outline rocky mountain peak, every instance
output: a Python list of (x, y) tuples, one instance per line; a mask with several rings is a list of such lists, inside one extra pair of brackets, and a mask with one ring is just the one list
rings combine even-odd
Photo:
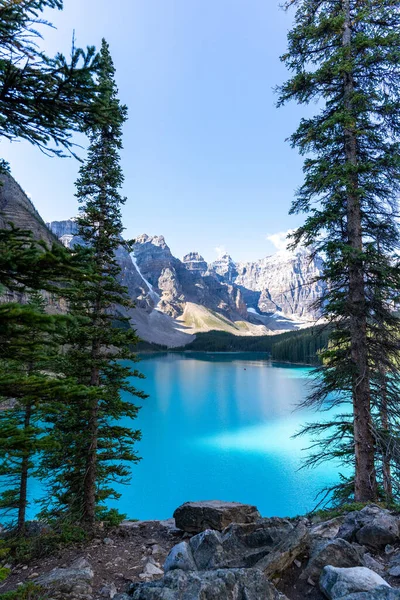
[(164, 236), (160, 235), (161, 236), (150, 236), (146, 234), (141, 234), (136, 238), (135, 243), (143, 245), (144, 244), (151, 244), (151, 245), (159, 247), (163, 249), (168, 249), (169, 251), (169, 248), (166, 243), (165, 240)]
[(191, 271), (195, 271), (201, 274), (205, 274), (208, 268), (207, 263), (201, 255), (197, 252), (191, 252), (183, 257), (183, 262), (187, 268)]
[(228, 253), (225, 253), (210, 265), (210, 270), (216, 274), (220, 278), (221, 278), (228, 283), (233, 284), (238, 274), (236, 264)]

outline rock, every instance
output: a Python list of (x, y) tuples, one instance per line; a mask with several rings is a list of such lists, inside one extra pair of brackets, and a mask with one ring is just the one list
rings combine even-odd
[(389, 514), (380, 514), (371, 521), (362, 527), (356, 534), (357, 541), (361, 544), (376, 548), (379, 548), (391, 543), (396, 542), (399, 538), (399, 524), (397, 518)]
[[(193, 558), (198, 570), (206, 570), (216, 568), (230, 567), (229, 558), (224, 550), (222, 542), (222, 535), (217, 531), (211, 530), (207, 530), (191, 538), (189, 545)], [(246, 565), (238, 565), (235, 561), (232, 566), (237, 567)]]
[(360, 511), (355, 511), (348, 514), (338, 532), (337, 536), (348, 541), (357, 541), (361, 544), (376, 548), (380, 548), (393, 543), (399, 539), (399, 525), (398, 518), (390, 514), (389, 511), (374, 505), (368, 505)]
[(386, 586), (390, 588), (389, 584), (379, 575), (373, 571), (365, 567), (342, 568), (330, 566), (326, 566), (322, 572), (319, 583), (321, 591), (331, 600), (342, 598), (357, 592), (367, 592), (373, 590), (379, 586)]
[(310, 577), (315, 580), (318, 580), (323, 568), (328, 565), (336, 567), (349, 567), (360, 566), (364, 563), (360, 552), (350, 543), (342, 539), (334, 539), (322, 541), (316, 544), (313, 550), (307, 566), (301, 575), (301, 579), (307, 579)]
[(286, 536), (277, 544), (273, 547), (269, 553), (256, 564), (257, 568), (262, 569), (266, 576), (270, 577), (275, 574), (283, 571), (289, 567), (298, 556), (304, 552), (308, 544), (309, 538), (309, 533), (305, 521), (300, 520), (292, 530), (288, 532)]
[(312, 526), (310, 532), (311, 537), (332, 539), (336, 537), (342, 524), (344, 520), (344, 517), (339, 517), (323, 522), (322, 522)]
[(221, 531), (227, 527), (230, 523), (254, 523), (260, 518), (260, 514), (255, 506), (231, 502), (213, 501), (205, 501), (203, 502), (187, 502), (176, 509), (173, 516), (177, 527), (182, 530), (191, 533), (199, 533), (207, 529), (212, 529)]
[(130, 596), (126, 593), (118, 593), (114, 596), (113, 600), (131, 600)]
[(159, 567), (152, 562), (149, 562), (145, 565), (143, 573), (146, 575), (152, 576), (156, 576), (163, 575), (164, 571)]
[(191, 538), (188, 543), (184, 542), (174, 547), (168, 556), (164, 566), (165, 571), (180, 569), (187, 571), (196, 569), (200, 571), (213, 569), (240, 568), (250, 568), (255, 567), (264, 571), (267, 576), (279, 573), (290, 565), (306, 548), (308, 541), (308, 531), (304, 521), (300, 521), (295, 525), (288, 520), (276, 518), (277, 519), (262, 519), (258, 523), (242, 524), (232, 524), (222, 532), (207, 530)]
[(171, 570), (179, 569), (183, 571), (189, 571), (198, 570), (192, 554), (191, 548), (187, 542), (182, 542), (172, 548), (164, 564), (164, 572), (166, 573)]
[(380, 586), (369, 592), (363, 592), (351, 594), (346, 596), (345, 600), (400, 600), (400, 590), (386, 587), (388, 586)]
[(296, 559), (296, 560), (293, 561), (295, 566), (298, 568), (301, 568), (302, 564), (301, 561), (300, 561)]
[(107, 584), (101, 588), (100, 593), (99, 591), (100, 596), (107, 598), (114, 599), (117, 593), (117, 589), (114, 583), (109, 583), (111, 584)]
[(111, 538), (107, 537), (106, 536), (103, 540), (103, 543), (106, 545), (112, 546), (113, 544), (113, 540)]
[(92, 589), (91, 586), (94, 575), (92, 568), (89, 562), (82, 558), (72, 563), (70, 567), (64, 568), (56, 568), (49, 572), (42, 575), (35, 580), (35, 583), (47, 589), (51, 590), (52, 593), (57, 592), (61, 594), (70, 594), (79, 597), (91, 594)]
[(364, 566), (374, 571), (379, 574), (383, 574), (385, 570), (384, 565), (379, 562), (373, 557), (368, 553), (364, 553), (363, 560)]
[(394, 577), (400, 577), (400, 565), (395, 565), (389, 569), (389, 575), (393, 576)]
[(132, 600), (240, 600), (281, 600), (281, 596), (275, 588), (258, 569), (221, 569), (212, 571), (194, 572), (186, 572), (178, 570), (169, 571), (161, 581), (139, 584), (133, 584), (130, 588), (129, 592)]
[(51, 533), (52, 529), (48, 524), (38, 521), (32, 520), (34, 521), (27, 521), (25, 524), (24, 534), (28, 537), (34, 537)]

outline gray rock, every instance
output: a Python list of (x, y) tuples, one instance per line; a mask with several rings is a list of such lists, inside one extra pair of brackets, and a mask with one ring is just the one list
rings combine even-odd
[(345, 517), (338, 517), (333, 519), (313, 525), (310, 531), (310, 536), (313, 538), (324, 538), (331, 539), (335, 538), (338, 534), (339, 530), (343, 523)]
[(374, 505), (370, 505), (359, 511), (355, 511), (348, 514), (338, 532), (337, 536), (348, 541), (357, 541), (362, 544), (375, 548), (379, 548), (395, 542), (399, 539), (399, 522), (397, 517), (391, 515), (389, 511)]
[(148, 562), (147, 562), (144, 568), (143, 573), (145, 576), (150, 576), (150, 577), (163, 575), (164, 571), (158, 566), (151, 561), (150, 561)]
[(379, 548), (395, 542), (399, 539), (399, 524), (397, 518), (389, 514), (384, 514), (383, 512), (376, 516), (373, 520), (362, 527), (356, 534), (357, 541), (361, 544), (376, 548)]
[(130, 596), (126, 593), (118, 593), (114, 596), (113, 600), (131, 600)]
[(351, 594), (346, 596), (345, 600), (400, 600), (400, 590), (398, 589), (389, 588), (386, 586), (380, 586), (369, 592), (363, 592)]
[(281, 600), (282, 598), (276, 589), (258, 569), (231, 569), (221, 570), (194, 572), (186, 572), (178, 570), (169, 571), (161, 581), (132, 585), (129, 592), (133, 600)]
[(24, 532), (27, 537), (34, 537), (51, 533), (52, 530), (50, 526), (44, 522), (32, 520), (25, 523), (25, 527)]
[(348, 542), (342, 539), (334, 539), (322, 541), (315, 545), (307, 566), (301, 575), (301, 579), (307, 580), (310, 576), (313, 580), (317, 581), (324, 567), (328, 565), (336, 567), (351, 567), (363, 565), (363, 560), (361, 554), (358, 549)]
[(273, 547), (269, 553), (256, 564), (257, 568), (262, 569), (266, 576), (271, 577), (276, 574), (280, 573), (289, 567), (298, 556), (303, 553), (307, 546), (309, 541), (309, 534), (306, 522), (301, 520), (294, 526), (280, 542)]
[(365, 567), (342, 568), (330, 566), (326, 566), (322, 572), (319, 583), (321, 591), (331, 600), (335, 600), (346, 597), (350, 594), (361, 592), (367, 592), (373, 590), (379, 586), (386, 586), (390, 588), (389, 584), (379, 575), (373, 571)]
[(103, 540), (103, 543), (106, 545), (112, 546), (113, 544), (113, 540), (111, 538), (107, 537), (106, 536)]
[(232, 523), (253, 523), (260, 519), (260, 515), (256, 507), (250, 505), (232, 502), (214, 501), (206, 501), (202, 502), (187, 502), (176, 509), (173, 516), (177, 527), (189, 533), (199, 533), (208, 529), (212, 529), (221, 531)]
[(294, 524), (284, 519), (264, 519), (257, 523), (249, 524), (232, 524), (221, 533), (213, 530), (207, 530), (191, 538), (188, 543), (184, 542), (179, 544), (172, 549), (166, 560), (164, 567), (166, 572), (176, 569), (181, 569), (186, 571), (234, 568), (250, 568), (255, 567), (264, 571), (267, 576), (279, 573), (289, 566), (306, 548), (308, 543), (308, 531), (304, 520)]
[(179, 569), (183, 571), (189, 571), (198, 570), (192, 554), (191, 548), (187, 542), (181, 542), (173, 547), (168, 555), (164, 564), (164, 572), (166, 573), (171, 570)]
[(75, 596), (84, 596), (91, 593), (92, 589), (91, 585), (93, 580), (94, 574), (91, 565), (85, 558), (78, 559), (67, 568), (56, 568), (51, 571), (40, 576), (34, 581), (39, 585), (52, 591), (52, 593), (57, 592), (63, 594), (71, 594)]
[[(222, 535), (217, 531), (211, 530), (207, 530), (191, 538), (189, 544), (193, 558), (198, 570), (205, 570), (230, 566), (227, 564), (229, 561), (226, 551), (224, 551), (222, 540)], [(232, 566), (240, 566), (235, 564)]]
[(364, 566), (372, 570), (381, 575), (385, 572), (385, 570), (384, 565), (377, 560), (368, 553), (364, 553), (363, 560)]
[(117, 589), (114, 583), (110, 583), (112, 584), (107, 584), (102, 587), (99, 592), (100, 596), (107, 598), (114, 599), (117, 594)]

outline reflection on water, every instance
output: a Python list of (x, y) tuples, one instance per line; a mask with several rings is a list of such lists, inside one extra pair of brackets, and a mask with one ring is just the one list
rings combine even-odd
[(271, 363), (263, 354), (248, 354), (192, 353), (180, 354), (145, 355), (140, 367), (147, 378), (142, 386), (150, 396), (144, 403), (137, 423), (143, 433), (143, 439), (138, 448), (143, 460), (133, 471), (133, 479), (129, 487), (123, 488), (119, 508), (130, 516), (141, 519), (170, 517), (174, 509), (184, 501), (200, 499), (217, 499), (241, 501), (256, 504), (264, 515), (290, 516), (304, 512), (314, 506), (317, 491), (338, 478), (335, 465), (311, 471), (299, 470), (307, 439), (291, 438), (305, 421), (309, 422), (316, 419), (314, 412), (294, 410), (307, 393), (310, 368)]

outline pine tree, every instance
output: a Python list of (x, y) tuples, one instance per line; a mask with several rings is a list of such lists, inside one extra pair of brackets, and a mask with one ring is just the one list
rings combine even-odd
[(71, 132), (82, 130), (91, 121), (95, 89), (94, 78), (97, 60), (94, 47), (89, 47), (86, 51), (72, 46), (71, 58), (67, 60), (60, 52), (53, 58), (46, 56), (39, 46), (41, 41), (40, 27), (45, 24), (50, 25), (42, 16), (44, 10), (64, 8), (62, 0), (0, 0), (0, 136), (9, 140), (25, 139), (45, 152), (62, 156), (64, 151), (72, 152), (73, 144)]
[(89, 277), (88, 271), (85, 267), (89, 253), (87, 249), (82, 248), (79, 253), (73, 252), (56, 242), (50, 247), (41, 240), (36, 240), (31, 231), (19, 228), (10, 223), (8, 229), (0, 229), (0, 294), (23, 294), (25, 290), (44, 290), (59, 296), (67, 294), (67, 290), (73, 281)]
[[(126, 482), (129, 478), (129, 463), (137, 461), (138, 457), (133, 448), (135, 441), (140, 439), (140, 432), (120, 424), (122, 418), (136, 418), (138, 409), (131, 401), (130, 396), (146, 397), (129, 382), (129, 377), (142, 377), (138, 371), (121, 360), (137, 361), (130, 349), (139, 339), (132, 329), (123, 325), (129, 321), (122, 316), (124, 309), (131, 306), (125, 287), (119, 283), (121, 271), (114, 254), (122, 244), (130, 251), (132, 244), (122, 240), (121, 206), (126, 202), (119, 191), (124, 179), (119, 162), (119, 152), (122, 147), (122, 127), (126, 117), (126, 107), (119, 104), (114, 77), (114, 68), (107, 42), (103, 40), (100, 53), (97, 101), (97, 109), (103, 120), (89, 130), (90, 144), (86, 163), (81, 167), (76, 194), (81, 205), (77, 233), (91, 250), (90, 269), (97, 278), (94, 282), (82, 282), (71, 302), (71, 314), (79, 320), (79, 325), (70, 329), (68, 342), (69, 348), (64, 360), (63, 371), (91, 390), (87, 398), (73, 402), (55, 418), (53, 434), (59, 441), (58, 450), (45, 456), (42, 470), (54, 474), (49, 483), (54, 503), (47, 509), (53, 514), (68, 514), (73, 518), (92, 526), (107, 497), (119, 497), (109, 482)], [(115, 326), (116, 319), (120, 326)]]
[(57, 334), (68, 318), (60, 315), (49, 315), (45, 313), (46, 304), (40, 292), (31, 292), (27, 303), (23, 305), (16, 303), (7, 303), (0, 305), (0, 394), (5, 400), (6, 404), (0, 412), (0, 474), (5, 489), (0, 497), (0, 510), (10, 516), (16, 514), (18, 532), (22, 533), (25, 525), (26, 511), (28, 504), (28, 481), (35, 471), (35, 461), (48, 444), (41, 424), (47, 402), (64, 397), (71, 383), (64, 378), (57, 377), (54, 366), (58, 351)]
[(350, 398), (352, 403), (352, 430), (355, 473), (354, 498), (358, 501), (376, 500), (378, 494), (376, 470), (377, 444), (375, 413), (382, 407), (382, 371), (391, 383), (385, 394), (385, 404), (395, 418), (398, 414), (396, 385), (399, 377), (395, 365), (398, 348), (396, 336), (398, 325), (393, 309), (400, 280), (399, 264), (392, 252), (400, 245), (397, 225), (400, 173), (400, 16), (397, 0), (290, 0), (286, 6), (297, 6), (294, 26), (288, 37), (289, 47), (283, 59), (294, 76), (281, 88), (280, 105), (292, 99), (305, 104), (320, 100), (320, 113), (302, 121), (290, 141), (307, 157), (304, 164), (305, 180), (292, 207), (292, 213), (304, 212), (308, 214), (305, 224), (294, 233), (294, 245), (301, 242), (324, 254), (327, 293), (321, 304), (322, 314), (335, 325), (327, 358), (318, 373), (320, 383), (308, 401), (313, 405), (345, 404)]

